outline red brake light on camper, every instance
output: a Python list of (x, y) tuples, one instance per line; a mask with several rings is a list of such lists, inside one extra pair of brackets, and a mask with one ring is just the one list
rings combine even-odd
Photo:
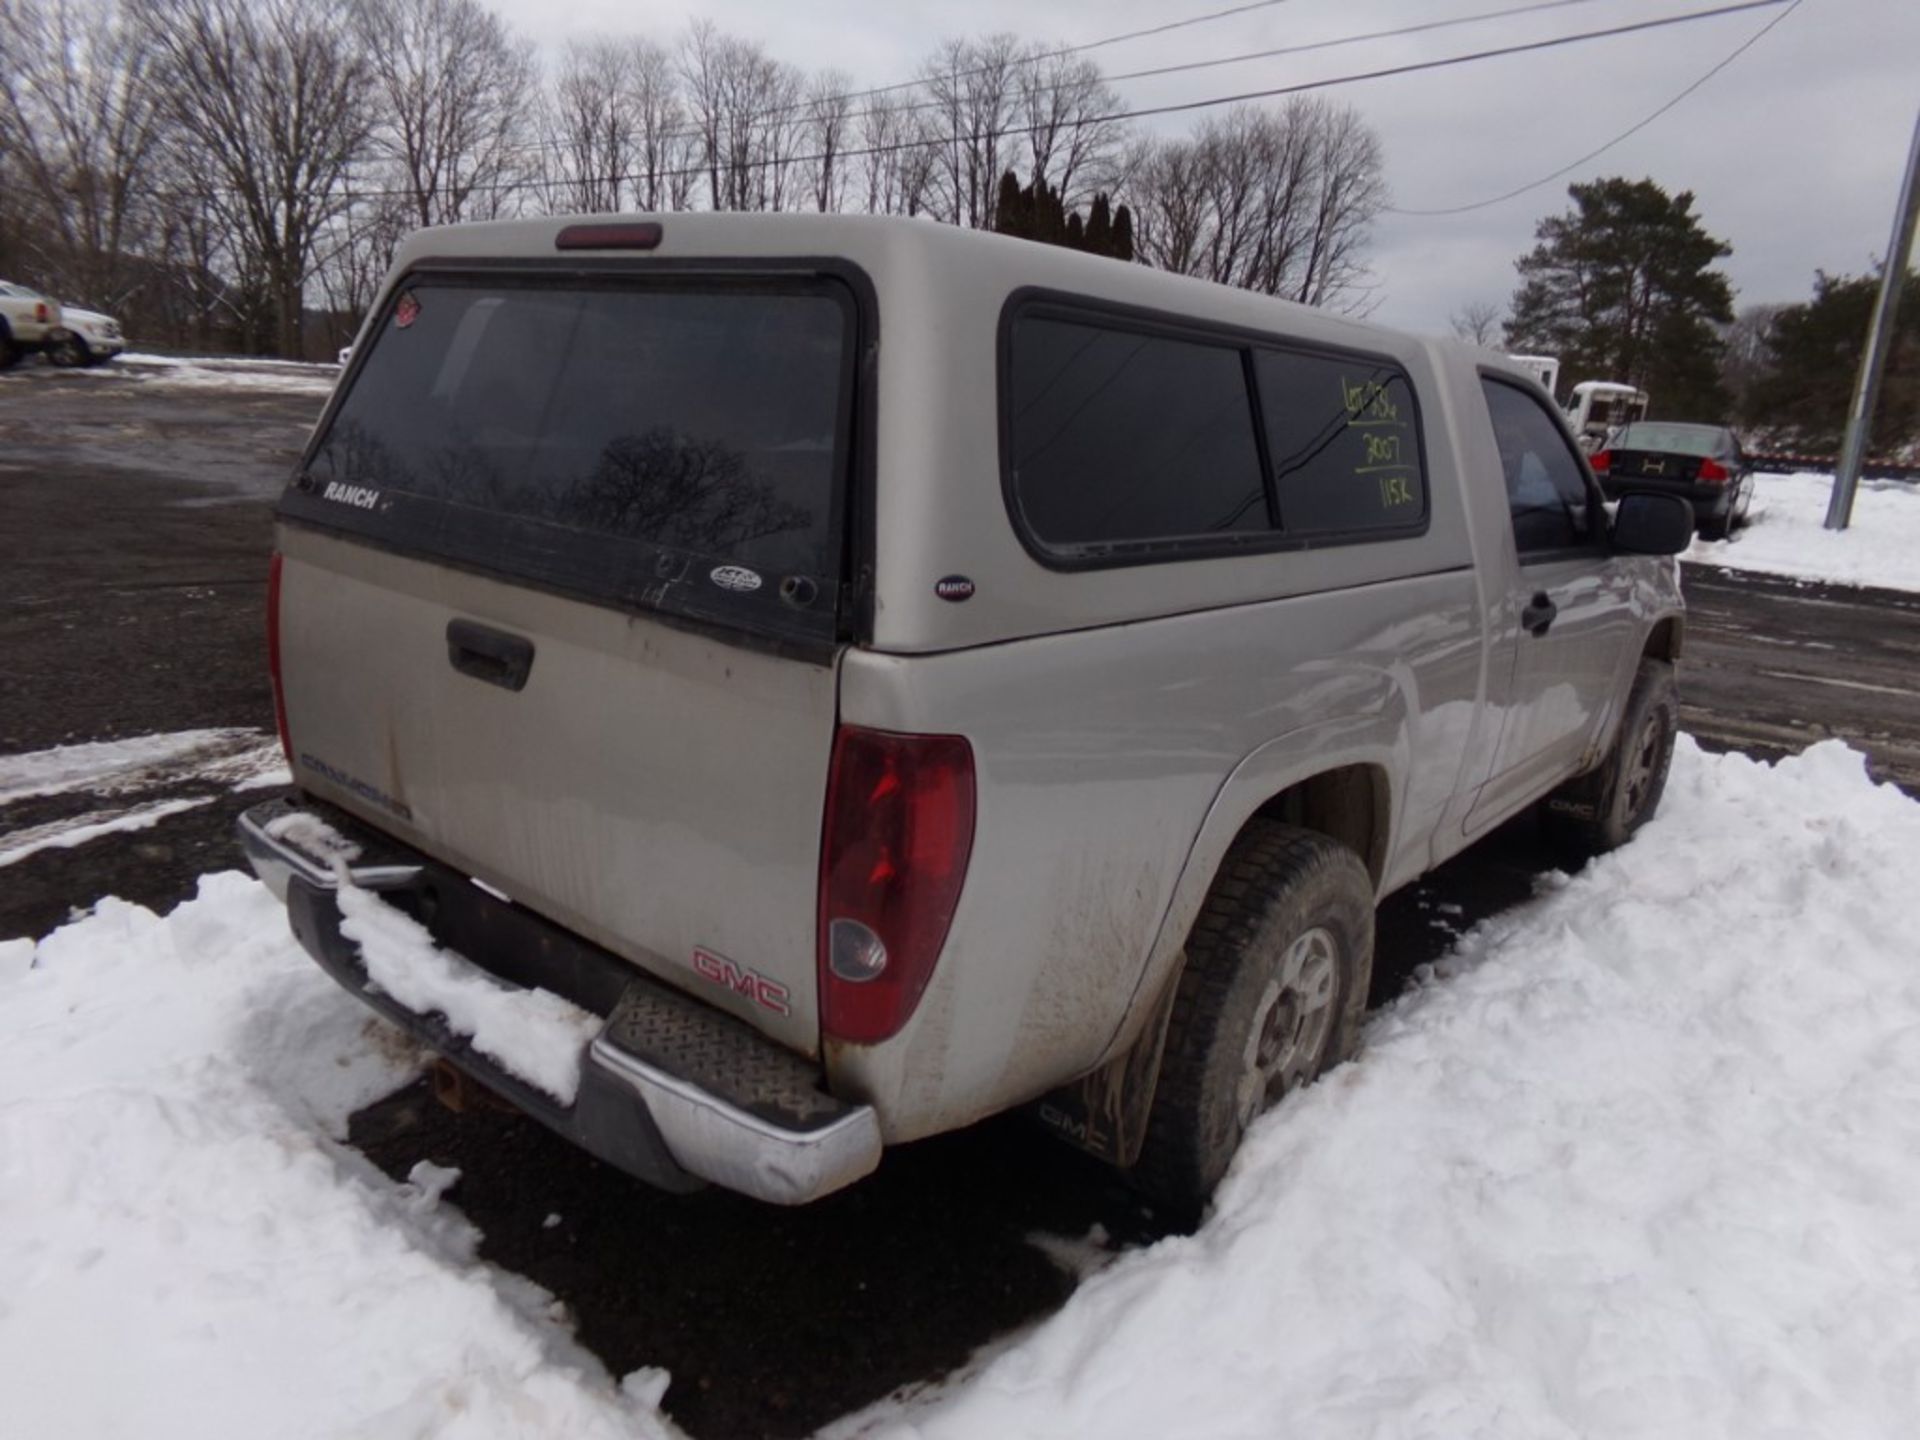
[(557, 234), (555, 248), (562, 251), (595, 250), (652, 250), (658, 247), (663, 237), (663, 226), (657, 222), (616, 222), (566, 226)]

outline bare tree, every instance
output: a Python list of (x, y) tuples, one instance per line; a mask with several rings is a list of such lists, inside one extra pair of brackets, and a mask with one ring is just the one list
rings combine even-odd
[(1159, 267), (1312, 304), (1352, 310), (1367, 303), (1365, 252), (1373, 221), (1386, 200), (1378, 139), (1353, 110), (1318, 99), (1296, 98), (1276, 112), (1241, 107), (1204, 123), (1190, 139), (1145, 143), (1133, 155), (1127, 193), (1135, 215), (1137, 249), (1142, 259)]
[(712, 209), (726, 211), (780, 210), (800, 201), (792, 177), (810, 125), (801, 75), (795, 67), (772, 59), (758, 43), (729, 36), (704, 19), (692, 24), (679, 50), (682, 92), (707, 184), (707, 203)]
[(159, 125), (147, 35), (111, 0), (0, 0), (0, 149), (8, 161), (7, 209), (17, 217), (31, 206), (32, 222), (21, 226), (21, 241), (31, 243), (46, 284), (64, 293), (118, 306), (133, 278), (127, 260), (152, 218), (149, 206)]
[(639, 147), (633, 116), (625, 98), (631, 87), (632, 50), (618, 41), (570, 42), (561, 55), (548, 106), (547, 132), (555, 173), (548, 197), (558, 196), (557, 210), (604, 214), (621, 210), (626, 177), (634, 165)]
[(1483, 347), (1497, 347), (1500, 343), (1504, 314), (1502, 307), (1492, 302), (1472, 301), (1450, 316), (1450, 327), (1455, 337), (1464, 342)]
[(844, 73), (832, 69), (819, 72), (808, 82), (806, 143), (813, 177), (812, 196), (816, 210), (833, 213), (843, 209), (848, 180), (846, 165), (842, 153), (848, 146), (852, 122), (852, 101), (848, 93), (850, 82)]
[(1022, 47), (1014, 35), (1001, 33), (976, 40), (947, 40), (921, 67), (920, 75), (929, 127), (940, 143), (932, 147), (934, 183), (929, 193), (930, 207), (937, 218), (969, 228), (992, 229), (1000, 177), (1013, 165), (1020, 126)]
[(1020, 117), (1025, 127), (1029, 178), (1044, 179), (1070, 211), (1089, 201), (1096, 192), (1112, 189), (1120, 172), (1126, 131), (1121, 98), (1107, 85), (1097, 64), (1086, 56), (1064, 56), (1057, 51), (1034, 45), (1023, 54), (1016, 72)]
[(547, 138), (551, 175), (548, 201), (553, 208), (590, 212), (683, 210), (691, 207), (699, 151), (684, 101), (675, 57), (652, 40), (640, 37), (569, 44), (562, 56), (548, 107)]
[(367, 67), (357, 45), (348, 0), (149, 0), (146, 20), (163, 72), (164, 108), (184, 157), (205, 179), (213, 211), (224, 222), (229, 259), (271, 317), (271, 339), (284, 356), (301, 354), (304, 288), (313, 271), (319, 238), (348, 205), (348, 180), (353, 163), (367, 153), (370, 122)]
[(529, 173), (529, 108), (536, 80), (531, 50), (477, 0), (357, 0), (356, 16), (382, 118), (372, 134), (379, 151), (396, 173), (414, 222), (421, 226), (493, 217), (514, 209), (516, 194)]
[(869, 98), (858, 115), (860, 159), (866, 213), (917, 215), (927, 208), (927, 196), (932, 183), (939, 142), (929, 136), (919, 114), (910, 108), (916, 102), (896, 92)]

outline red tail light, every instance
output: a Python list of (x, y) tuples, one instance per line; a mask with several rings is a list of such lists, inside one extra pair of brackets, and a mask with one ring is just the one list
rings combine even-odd
[(821, 1025), (827, 1036), (867, 1044), (887, 1039), (905, 1026), (927, 986), (954, 915), (970, 856), (975, 816), (975, 776), (970, 746), (963, 737), (907, 735), (843, 726), (837, 733), (826, 803), (817, 938)]
[(1610, 472), (1611, 462), (1611, 455), (1609, 450), (1603, 449), (1594, 453), (1590, 458), (1590, 465), (1595, 473), (1603, 475)]
[(1728, 470), (1713, 459), (1702, 460), (1697, 476), (1698, 480), (1704, 482), (1724, 482), (1731, 478)]
[(280, 625), (280, 605), (282, 574), (282, 556), (276, 552), (271, 555), (266, 608), (267, 646), (278, 736), (289, 767), (294, 764), (286, 713), (282, 679)]
[(48, 305), (42, 301), (35, 305), (35, 317), (36, 323), (45, 324), (50, 321), (50, 311)]

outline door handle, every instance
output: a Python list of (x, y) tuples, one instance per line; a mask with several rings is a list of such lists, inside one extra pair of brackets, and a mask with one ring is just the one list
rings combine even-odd
[(1520, 621), (1524, 629), (1535, 636), (1545, 635), (1557, 615), (1557, 606), (1548, 594), (1543, 591), (1536, 592), (1520, 614)]
[(527, 683), (534, 656), (534, 644), (526, 638), (489, 628), (472, 621), (457, 619), (449, 622), (446, 633), (450, 663), (458, 672), (518, 693)]

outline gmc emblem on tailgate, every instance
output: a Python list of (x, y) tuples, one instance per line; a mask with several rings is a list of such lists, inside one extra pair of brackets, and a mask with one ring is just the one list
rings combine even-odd
[(693, 967), (700, 976), (748, 998), (761, 1007), (783, 1016), (790, 1015), (789, 992), (787, 987), (702, 947), (695, 947), (693, 954)]

